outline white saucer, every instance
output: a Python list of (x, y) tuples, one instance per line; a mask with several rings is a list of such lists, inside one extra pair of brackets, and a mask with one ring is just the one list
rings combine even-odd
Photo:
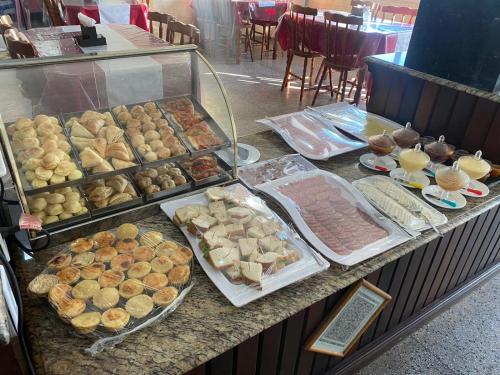
[(371, 161), (377, 157), (374, 154), (370, 153), (366, 154), (361, 155), (360, 159), (359, 159), (361, 164), (367, 168), (380, 172), (388, 172), (396, 168), (397, 168), (397, 164), (391, 157), (387, 156), (382, 157), (378, 158), (380, 166), (387, 169), (387, 171), (382, 170), (375, 167), (375, 166)]
[(449, 200), (456, 203), (456, 207), (454, 207), (441, 201), (438, 197), (440, 196), (442, 189), (437, 185), (429, 185), (422, 190), (422, 194), (425, 199), (432, 204), (439, 207), (449, 209), (459, 209), (463, 208), (466, 204), (466, 200), (464, 196), (458, 192), (454, 192), (449, 194)]
[[(424, 174), (430, 177), (435, 178), (435, 171), (434, 172), (429, 169), (425, 168), (423, 171)], [(444, 167), (446, 166), (440, 163), (437, 163), (436, 166), (436, 170), (442, 167)]]
[(489, 194), (489, 190), (488, 186), (483, 183), (476, 180), (471, 180), (469, 184), (468, 188), (480, 191), (481, 193), (480, 195), (469, 191), (466, 190), (468, 189), (461, 189), (460, 192), (463, 196), (464, 195), (472, 197), (484, 197), (488, 195)]
[[(416, 188), (416, 187), (406, 183), (403, 180), (402, 182), (405, 172), (402, 168), (398, 168), (393, 170), (390, 172), (390, 177), (392, 178), (398, 183), (403, 186), (410, 188)], [(412, 182), (418, 183), (424, 187), (429, 186), (430, 182), (429, 178), (422, 172), (418, 172), (411, 175)]]

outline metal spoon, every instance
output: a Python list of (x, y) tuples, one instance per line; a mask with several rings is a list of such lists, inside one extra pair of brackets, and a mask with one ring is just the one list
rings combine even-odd
[(420, 208), (411, 208), (410, 210), (411, 212), (416, 214), (420, 217), (423, 218), (426, 223), (430, 225), (433, 230), (441, 237), (443, 237), (443, 234), (430, 220), (423, 212), (424, 211)]

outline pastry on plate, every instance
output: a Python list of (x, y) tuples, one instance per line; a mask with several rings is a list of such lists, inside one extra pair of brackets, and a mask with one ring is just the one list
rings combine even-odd
[(118, 253), (116, 249), (113, 247), (110, 246), (106, 247), (102, 247), (95, 252), (95, 261), (100, 262), (108, 262), (112, 260)]
[(91, 280), (98, 279), (101, 274), (105, 271), (105, 265), (102, 263), (93, 263), (84, 267), (80, 270), (81, 278), (88, 280)]
[(152, 298), (153, 298), (154, 303), (162, 307), (166, 307), (172, 303), (177, 297), (178, 295), (178, 291), (176, 288), (172, 287), (166, 287), (161, 289), (154, 293)]
[(164, 256), (168, 257), (174, 254), (179, 247), (175, 242), (171, 241), (163, 241), (165, 242), (160, 243), (155, 249), (157, 255), (160, 256)]
[(93, 240), (85, 238), (78, 238), (77, 240), (73, 241), (70, 245), (71, 250), (75, 253), (82, 253), (88, 251), (89, 251), (93, 248), (94, 244)]
[(145, 287), (148, 289), (154, 290), (158, 290), (167, 286), (168, 284), (168, 279), (166, 275), (162, 273), (149, 273), (144, 277), (142, 281)]
[(141, 281), (137, 279), (128, 279), (121, 283), (118, 290), (121, 297), (128, 299), (140, 294), (142, 294), (144, 290), (144, 288)]
[(119, 254), (111, 260), (111, 269), (115, 269), (123, 271), (127, 271), (134, 262), (134, 258), (133, 255), (125, 254)]
[(163, 238), (163, 234), (157, 231), (150, 231), (141, 236), (140, 241), (141, 245), (145, 245), (153, 247), (155, 247), (162, 242)]
[(57, 272), (57, 277), (59, 278), (59, 282), (64, 284), (68, 284), (70, 285), (76, 283), (80, 278), (80, 271), (77, 267), (71, 266), (63, 269)]
[(152, 298), (144, 294), (140, 294), (131, 298), (126, 302), (125, 307), (126, 311), (133, 317), (138, 319), (143, 318), (149, 314), (153, 310), (154, 304)]
[(125, 278), (125, 276), (123, 272), (117, 269), (110, 269), (112, 270), (107, 270), (105, 271), (99, 276), (98, 281), (99, 285), (103, 288), (110, 287), (117, 287)]
[(58, 283), (51, 288), (48, 293), (48, 298), (49, 302), (50, 302), (57, 307), (62, 303), (72, 298), (71, 294), (72, 288), (72, 287), (67, 284), (64, 284)]
[(133, 254), (134, 249), (138, 247), (139, 243), (134, 239), (130, 238), (126, 238), (122, 240), (118, 240), (115, 245), (116, 248), (119, 253), (134, 255)]
[(112, 245), (115, 239), (115, 236), (109, 231), (103, 231), (95, 234), (92, 238), (96, 244), (97, 249), (98, 248), (110, 246)]
[(149, 273), (150, 273), (151, 269), (151, 264), (145, 261), (141, 261), (136, 263), (135, 263), (130, 266), (127, 272), (128, 277), (131, 278), (137, 279), (141, 279)]
[(117, 230), (116, 235), (119, 240), (130, 239), (135, 239), (138, 235), (139, 232), (137, 226), (133, 225), (135, 224), (126, 223), (121, 225), (120, 225)]
[(110, 309), (110, 308), (114, 307), (118, 304), (120, 296), (118, 290), (115, 288), (106, 287), (99, 290), (99, 291), (93, 298), (93, 305), (102, 310)]
[(154, 258), (151, 262), (151, 267), (153, 271), (154, 272), (161, 273), (165, 273), (169, 272), (172, 268), (173, 267), (173, 263), (168, 257), (162, 256), (161, 256)]
[(100, 290), (100, 286), (98, 282), (94, 280), (83, 280), (74, 286), (72, 290), (72, 294), (74, 298), (84, 299), (83, 300), (91, 298)]
[(150, 262), (155, 256), (155, 251), (149, 246), (140, 246), (134, 250), (133, 254), (136, 261), (143, 261)]
[(172, 285), (181, 285), (185, 284), (189, 280), (190, 274), (190, 270), (189, 266), (183, 265), (178, 265), (180, 266), (176, 266), (169, 271), (168, 274), (169, 283)]
[(86, 312), (88, 313), (83, 313), (71, 319), (71, 324), (77, 332), (83, 334), (87, 334), (93, 332), (101, 322), (101, 314), (98, 312)]
[(124, 328), (127, 324), (130, 318), (130, 314), (122, 308), (112, 308), (107, 310), (102, 314), (101, 319), (103, 325), (107, 330), (114, 331), (118, 331)]
[(47, 294), (52, 287), (59, 283), (59, 279), (56, 275), (46, 274), (40, 274), (33, 279), (28, 286), (28, 290), (32, 293), (41, 296)]
[(71, 264), (76, 267), (80, 267), (78, 268), (84, 267), (90, 264), (94, 261), (95, 255), (93, 252), (84, 252), (86, 253), (81, 253), (74, 256), (72, 261)]
[(47, 263), (48, 268), (55, 269), (62, 269), (70, 265), (70, 264), (72, 260), (72, 256), (69, 254), (60, 254), (50, 259)]
[(82, 299), (75, 298), (77, 299), (72, 299), (66, 300), (58, 305), (57, 311), (59, 316), (64, 320), (71, 319), (81, 314), (85, 311), (86, 305), (85, 301)]
[(192, 260), (193, 256), (192, 250), (186, 247), (179, 247), (171, 256), (170, 254), (170, 259), (173, 263), (175, 265), (183, 265), (187, 264)]

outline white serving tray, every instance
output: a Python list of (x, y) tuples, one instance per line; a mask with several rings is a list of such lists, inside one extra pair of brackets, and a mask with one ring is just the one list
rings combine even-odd
[[(311, 276), (325, 270), (330, 266), (329, 262), (319, 255), (310, 247), (294, 232), (290, 228), (281, 218), (265, 206), (265, 207), (283, 227), (282, 231), (288, 240), (301, 254), (301, 259), (293, 264), (289, 265), (272, 275), (263, 277), (261, 289), (243, 284), (234, 284), (229, 281), (224, 274), (213, 267), (204, 256), (198, 244), (200, 240), (187, 231), (186, 226), (180, 228), (182, 232), (189, 242), (199, 263), (209, 278), (234, 306), (241, 307), (251, 302), (286, 286)], [(161, 208), (171, 220), (173, 219), (176, 209), (191, 204), (209, 204), (204, 192), (177, 200), (169, 201), (161, 204)], [(228, 192), (237, 190), (252, 198), (258, 204), (264, 201), (254, 195), (241, 184), (235, 184), (225, 187)]]
[[(260, 190), (277, 200), (290, 215), (301, 234), (319, 251), (328, 258), (337, 263), (347, 266), (351, 266), (384, 252), (412, 238), (408, 233), (391, 220), (384, 216), (378, 211), (355, 189), (347, 181), (332, 173), (320, 169), (286, 177), (256, 186), (256, 189)], [(358, 206), (378, 224), (389, 232), (388, 236), (354, 251), (350, 254), (346, 255), (337, 254), (324, 243), (319, 238), (310, 228), (306, 223), (301, 214), (298, 205), (291, 199), (278, 191), (279, 187), (290, 183), (308, 179), (317, 176), (324, 176), (331, 183), (332, 187), (341, 188), (341, 193), (343, 197), (351, 202), (351, 204)]]

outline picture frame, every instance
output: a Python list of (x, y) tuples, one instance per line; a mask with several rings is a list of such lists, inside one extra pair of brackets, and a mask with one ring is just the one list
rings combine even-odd
[(311, 351), (332, 356), (342, 357), (346, 356), (363, 334), (379, 315), (392, 298), (391, 296), (367, 281), (362, 279), (352, 287), (337, 306), (322, 323), (306, 342), (305, 349)]

